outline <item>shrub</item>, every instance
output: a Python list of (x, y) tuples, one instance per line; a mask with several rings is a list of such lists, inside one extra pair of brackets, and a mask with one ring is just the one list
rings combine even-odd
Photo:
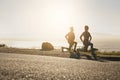
[(54, 48), (52, 44), (48, 42), (43, 42), (42, 45), (42, 50), (54, 50)]

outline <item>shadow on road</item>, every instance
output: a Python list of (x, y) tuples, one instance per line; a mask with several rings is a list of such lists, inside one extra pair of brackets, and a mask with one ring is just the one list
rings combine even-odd
[(70, 58), (79, 59), (84, 59), (98, 61), (102, 62), (113, 61), (120, 61), (120, 57), (116, 57), (110, 56), (111, 57), (105, 56), (96, 56), (96, 59), (93, 59), (95, 58), (91, 55), (84, 54), (70, 53)]
[(114, 61), (120, 61), (120, 57), (111, 57), (100, 56), (98, 57), (105, 60)]

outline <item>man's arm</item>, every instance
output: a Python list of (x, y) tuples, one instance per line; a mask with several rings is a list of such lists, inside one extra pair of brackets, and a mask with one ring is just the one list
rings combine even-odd
[(90, 42), (92, 39), (92, 37), (90, 33), (89, 32)]
[(83, 43), (82, 35), (83, 37), (83, 32), (80, 37), (80, 39)]
[(68, 34), (65, 35), (66, 40), (68, 40)]

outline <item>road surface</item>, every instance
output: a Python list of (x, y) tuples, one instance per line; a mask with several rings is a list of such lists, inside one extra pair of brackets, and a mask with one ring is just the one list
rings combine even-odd
[(46, 56), (34, 55), (17, 54), (1, 53), (0, 54), (0, 80), (120, 80), (120, 62), (118, 61), (107, 61), (103, 62), (90, 60), (80, 59), (65, 58), (55, 57)]

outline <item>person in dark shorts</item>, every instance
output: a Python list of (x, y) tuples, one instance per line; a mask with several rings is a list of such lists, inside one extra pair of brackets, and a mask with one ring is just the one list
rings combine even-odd
[(89, 45), (90, 47), (91, 45), (91, 50), (93, 50), (93, 43), (91, 43), (92, 37), (90, 33), (88, 32), (89, 28), (86, 24), (84, 28), (86, 30), (81, 34), (80, 39), (83, 43), (84, 47), (84, 52), (85, 52), (89, 51), (87, 50)]
[(74, 52), (76, 50), (77, 42), (73, 41), (75, 40), (75, 36), (73, 27), (70, 27), (70, 32), (67, 33), (65, 37), (67, 40), (69, 44), (69, 46), (68, 50), (71, 51), (71, 48), (74, 46), (72, 45), (76, 45), (74, 47)]

